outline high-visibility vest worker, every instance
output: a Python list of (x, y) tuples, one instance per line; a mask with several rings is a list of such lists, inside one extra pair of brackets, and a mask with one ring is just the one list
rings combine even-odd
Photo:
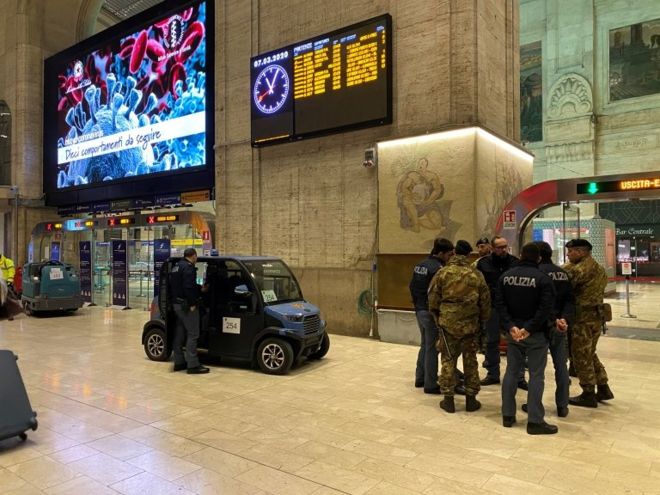
[(3, 254), (0, 254), (0, 270), (2, 274), (2, 278), (9, 284), (13, 284), (14, 279), (15, 275), (15, 268), (13, 260), (4, 256)]

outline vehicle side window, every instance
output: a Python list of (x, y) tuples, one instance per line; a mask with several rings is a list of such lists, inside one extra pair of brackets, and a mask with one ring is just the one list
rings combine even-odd
[(207, 269), (207, 276), (206, 281), (209, 285), (209, 291), (212, 295), (212, 304), (222, 313), (233, 313), (250, 312), (254, 311), (255, 302), (254, 297), (248, 297), (236, 295), (235, 288), (241, 285), (246, 285), (250, 291), (254, 291), (253, 285), (237, 263), (229, 260), (220, 262), (211, 270)]

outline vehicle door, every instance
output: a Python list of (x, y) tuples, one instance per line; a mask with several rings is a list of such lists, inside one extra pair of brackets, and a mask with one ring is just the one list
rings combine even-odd
[(209, 329), (209, 352), (214, 355), (247, 359), (251, 357), (251, 350), (253, 341), (256, 334), (264, 328), (264, 317), (257, 291), (253, 281), (249, 274), (234, 260), (215, 260), (209, 262), (206, 273), (206, 281), (208, 285)]

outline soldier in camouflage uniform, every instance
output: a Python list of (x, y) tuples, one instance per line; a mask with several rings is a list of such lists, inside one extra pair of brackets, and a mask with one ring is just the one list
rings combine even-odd
[(566, 243), (568, 262), (562, 267), (568, 274), (576, 298), (576, 319), (571, 331), (571, 347), (572, 359), (583, 391), (581, 395), (568, 399), (571, 405), (596, 408), (598, 402), (615, 398), (608, 385), (608, 376), (596, 353), (597, 343), (603, 326), (603, 302), (604, 292), (607, 282), (607, 275), (603, 267), (598, 264), (591, 256), (592, 245), (584, 239), (574, 239)]
[(445, 397), (440, 403), (441, 408), (450, 413), (455, 413), (454, 394), (456, 365), (458, 357), (462, 354), (465, 377), (466, 403), (466, 411), (476, 411), (482, 406), (476, 397), (480, 389), (477, 358), (477, 334), (489, 318), (491, 309), (489, 289), (482, 274), (469, 263), (467, 256), (473, 249), (467, 241), (459, 240), (455, 247), (455, 255), (448, 261), (447, 265), (436, 273), (429, 288), (429, 309), (437, 320), (440, 333), (438, 347), (441, 353), (441, 367), (440, 388)]

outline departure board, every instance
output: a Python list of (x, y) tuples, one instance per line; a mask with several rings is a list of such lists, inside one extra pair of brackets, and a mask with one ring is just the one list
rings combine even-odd
[(391, 84), (391, 16), (385, 15), (265, 54), (251, 58), (251, 91), (252, 145), (259, 146), (355, 128), (392, 123)]

